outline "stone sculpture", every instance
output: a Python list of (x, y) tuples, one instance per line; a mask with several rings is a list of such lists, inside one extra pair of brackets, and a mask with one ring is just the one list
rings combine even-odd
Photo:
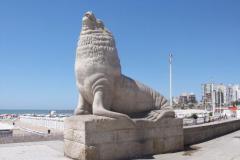
[(140, 156), (178, 151), (183, 149), (183, 140), (182, 119), (178, 119), (174, 118), (175, 114), (164, 97), (157, 92), (143, 84), (125, 76), (121, 72), (121, 67), (113, 35), (105, 28), (103, 22), (95, 18), (93, 12), (87, 12), (82, 19), (82, 28), (77, 48), (77, 52), (75, 66), (77, 84), (79, 91), (79, 101), (74, 116), (65, 119), (64, 130), (64, 152), (65, 156), (78, 160), (106, 160), (127, 159)]
[(122, 74), (120, 62), (114, 38), (111, 32), (106, 29), (102, 21), (96, 18), (92, 12), (87, 12), (82, 19), (82, 28), (76, 51), (75, 74), (76, 74), (77, 86), (79, 90), (79, 100), (77, 108), (75, 110), (75, 115), (91, 114), (119, 119), (129, 119), (130, 117), (143, 114), (148, 119), (155, 121), (163, 117), (174, 117), (175, 115), (165, 98), (157, 92), (147, 86), (128, 77)]

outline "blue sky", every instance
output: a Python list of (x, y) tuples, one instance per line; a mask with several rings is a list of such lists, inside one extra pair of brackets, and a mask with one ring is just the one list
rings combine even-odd
[(81, 27), (81, 19), (83, 14), (89, 10), (93, 11), (97, 17), (103, 20), (107, 28), (113, 32), (116, 40), (123, 73), (148, 85), (157, 90), (167, 97), (169, 93), (168, 54), (172, 51), (174, 58), (173, 63), (173, 94), (178, 95), (183, 92), (195, 92), (199, 98), (201, 94), (201, 84), (210, 81), (227, 83), (240, 83), (239, 69), (240, 51), (240, 1), (236, 0), (153, 0), (121, 0), (117, 1), (105, 0), (37, 0), (0, 0), (0, 7), (0, 109), (13, 109), (26, 108), (37, 109), (41, 108), (46, 109), (73, 109), (77, 103), (77, 90), (75, 84), (74, 69), (75, 49)]

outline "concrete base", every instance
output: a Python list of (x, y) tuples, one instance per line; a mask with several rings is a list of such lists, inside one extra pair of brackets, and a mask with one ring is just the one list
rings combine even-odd
[(183, 149), (183, 138), (182, 119), (172, 119), (168, 118), (162, 119), (157, 122), (153, 122), (148, 120), (140, 119), (133, 120), (137, 123), (134, 124), (127, 120), (119, 120), (103, 117), (91, 115), (83, 115), (79, 116), (75, 116), (65, 119), (64, 142), (64, 150), (65, 156), (78, 160), (112, 160), (136, 157), (147, 155), (162, 153), (179, 151)]

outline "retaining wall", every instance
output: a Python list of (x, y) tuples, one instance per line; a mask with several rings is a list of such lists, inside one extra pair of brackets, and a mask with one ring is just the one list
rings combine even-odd
[(234, 120), (229, 120), (225, 121), (215, 122), (199, 125), (193, 126), (187, 126), (183, 128), (184, 138), (184, 145), (190, 145), (199, 143), (210, 140), (211, 139), (227, 134), (231, 132), (236, 131), (240, 129), (240, 119), (236, 119)]
[(31, 142), (46, 141), (63, 140), (63, 135), (61, 134), (56, 135), (58, 134), (54, 135), (48, 135), (44, 136), (38, 135), (25, 135), (11, 136), (7, 135), (9, 136), (4, 135), (6, 136), (1, 135), (0, 138), (0, 144), (14, 143)]

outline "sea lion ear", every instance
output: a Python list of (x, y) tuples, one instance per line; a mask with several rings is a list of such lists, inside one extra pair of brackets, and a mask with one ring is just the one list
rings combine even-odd
[(106, 28), (105, 27), (103, 22), (99, 19), (97, 19), (97, 28), (102, 29)]

